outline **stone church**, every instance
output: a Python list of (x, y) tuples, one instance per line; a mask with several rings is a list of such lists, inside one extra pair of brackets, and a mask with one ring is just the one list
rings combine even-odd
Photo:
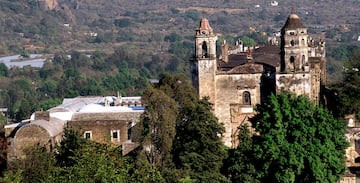
[[(240, 40), (234, 46), (230, 46), (225, 42), (217, 44), (218, 35), (213, 31), (208, 20), (204, 17), (200, 22), (200, 26), (196, 29), (195, 40), (195, 54), (191, 64), (192, 80), (200, 98), (208, 96), (212, 104), (214, 104), (214, 112), (220, 123), (223, 123), (226, 130), (223, 139), (226, 146), (234, 147), (237, 143), (238, 126), (248, 122), (248, 118), (254, 115), (254, 107), (258, 104), (264, 102), (271, 93), (275, 93), (283, 91), (290, 91), (299, 95), (304, 95), (309, 97), (309, 99), (315, 103), (322, 101), (321, 92), (322, 88), (326, 83), (326, 73), (325, 42), (321, 40), (316, 43), (308, 34), (307, 29), (302, 22), (298, 15), (292, 13), (288, 17), (282, 29), (279, 37), (271, 37), (267, 45), (260, 47), (245, 47)], [(222, 49), (217, 50), (217, 46)]]

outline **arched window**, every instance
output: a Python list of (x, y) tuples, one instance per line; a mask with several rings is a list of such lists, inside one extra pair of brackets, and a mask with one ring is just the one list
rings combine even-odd
[(297, 68), (295, 66), (295, 58), (296, 57), (292, 56), (290, 58), (290, 63), (293, 69)]
[(246, 105), (251, 105), (251, 97), (250, 92), (246, 91), (244, 92), (243, 93), (243, 104)]
[(295, 41), (293, 40), (290, 41), (291, 46), (294, 46), (295, 45)]
[(202, 58), (208, 58), (208, 50), (206, 42), (204, 41), (202, 45)]
[(302, 61), (301, 59), (302, 69), (305, 70), (304, 65), (305, 67), (305, 59), (306, 59), (305, 55), (302, 55)]

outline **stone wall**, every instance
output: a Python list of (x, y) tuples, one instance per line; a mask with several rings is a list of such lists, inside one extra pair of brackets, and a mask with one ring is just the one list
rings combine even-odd
[[(256, 104), (260, 103), (261, 98), (260, 93), (260, 89), (261, 73), (257, 74), (244, 74), (222, 75), (216, 75), (216, 87), (215, 114), (221, 123), (223, 123), (226, 131), (223, 135), (223, 140), (225, 144), (230, 147), (234, 144), (232, 142), (234, 136), (237, 136), (237, 127), (246, 122), (248, 117), (253, 115), (253, 108)], [(243, 96), (243, 92), (249, 92), (251, 97), (251, 105), (244, 105)], [(233, 121), (231, 116), (233, 113)]]
[[(85, 131), (91, 132), (92, 136), (91, 140), (101, 143), (109, 144), (118, 146), (127, 141), (132, 139), (129, 138), (130, 134), (128, 134), (132, 126), (139, 122), (140, 116), (143, 112), (107, 112), (103, 113), (83, 113), (75, 114), (72, 119), (67, 125), (72, 128), (80, 132), (83, 136)], [(120, 134), (119, 140), (111, 140), (111, 134), (113, 130), (119, 130)]]
[(312, 97), (312, 93), (311, 91), (312, 87), (311, 78), (311, 74), (309, 73), (290, 73), (288, 74), (277, 74), (276, 77), (276, 92), (278, 93), (284, 91), (289, 91), (294, 93), (297, 95), (302, 95), (309, 96), (310, 100)]
[[(77, 131), (82, 135), (87, 131), (91, 132), (92, 136), (91, 140), (92, 140), (99, 143), (115, 145), (120, 145), (124, 142), (128, 140), (128, 125), (129, 127), (128, 121), (120, 120), (89, 120), (85, 121), (69, 121), (68, 123), (68, 127), (69, 127), (76, 130)], [(111, 131), (114, 130), (119, 130), (120, 132), (120, 140), (118, 141), (111, 141)]]
[(36, 125), (26, 125), (19, 129), (19, 130), (16, 134), (11, 145), (9, 156), (10, 157), (15, 157), (22, 158), (25, 156), (24, 152), (27, 148), (32, 147), (36, 145), (43, 146), (47, 148), (50, 148), (52, 140), (49, 134), (45, 129), (40, 126)]

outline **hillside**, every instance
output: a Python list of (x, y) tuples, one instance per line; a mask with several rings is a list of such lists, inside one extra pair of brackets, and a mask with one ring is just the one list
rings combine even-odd
[[(313, 1), (307, 0), (299, 2), (294, 0), (281, 2), (276, 6), (271, 6), (270, 1), (258, 0), (251, 1), (247, 0), (242, 1), (224, 0), (208, 1), (204, 0), (170, 1), (158, 0), (154, 2), (143, 0), (132, 1), (118, 0), (97, 1), (93, 0), (48, 0), (44, 1), (36, 0), (27, 1), (23, 0), (19, 1), (1, 0), (2, 6), (0, 10), (0, 17), (2, 17), (1, 32), (2, 48), (0, 54), (6, 54), (15, 52), (25, 44), (34, 44), (47, 51), (74, 49), (88, 49), (105, 48), (102, 44), (111, 45), (105, 47), (112, 48), (122, 42), (138, 42), (147, 43), (147, 49), (163, 41), (163, 37), (173, 32), (187, 36), (192, 36), (201, 16), (207, 17), (216, 31), (225, 35), (238, 36), (245, 34), (252, 30), (269, 33), (279, 30), (290, 12), (295, 11), (303, 20), (309, 28), (318, 29), (325, 30), (335, 28), (342, 28), (350, 31), (359, 32), (359, 21), (357, 14), (360, 10), (359, 1), (339, 1), (331, 0)], [(91, 33), (97, 33), (97, 39), (93, 37)]]

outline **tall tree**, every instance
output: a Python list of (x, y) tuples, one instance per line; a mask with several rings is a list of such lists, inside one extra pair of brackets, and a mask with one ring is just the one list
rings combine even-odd
[(154, 165), (161, 166), (167, 161), (171, 158), (171, 152), (172, 142), (175, 135), (175, 123), (177, 115), (177, 110), (176, 105), (174, 100), (167, 95), (162, 91), (158, 89), (154, 88), (150, 88), (145, 91), (142, 98), (143, 102), (146, 106), (146, 110), (141, 118), (141, 122), (138, 126), (139, 131), (141, 135), (140, 137), (140, 141), (145, 150), (146, 156), (149, 162)]
[(253, 138), (253, 146), (258, 178), (263, 182), (336, 182), (343, 174), (345, 170), (344, 158), (345, 156), (345, 150), (348, 144), (345, 138), (345, 124), (341, 121), (337, 120), (326, 110), (310, 102), (307, 98), (287, 93), (283, 93), (276, 96), (272, 94), (267, 102), (257, 107), (257, 113), (251, 120), (252, 124), (260, 135)]
[(360, 48), (356, 48), (358, 49), (354, 49), (348, 61), (345, 65), (345, 69), (343, 73), (344, 79), (343, 77), (343, 82), (339, 84), (338, 88), (339, 88), (340, 105), (339, 110), (340, 108), (340, 114), (345, 115), (343, 114), (356, 113), (358, 117), (359, 115), (360, 117), (360, 98), (358, 97), (360, 94)]
[(220, 169), (222, 166), (223, 159), (226, 155), (225, 148), (221, 140), (221, 135), (224, 131), (224, 127), (219, 123), (217, 119), (211, 111), (212, 107), (206, 98), (202, 100), (194, 102), (192, 106), (188, 105), (178, 119), (176, 130), (176, 136), (174, 141), (173, 150), (174, 162), (179, 169), (187, 170), (190, 177), (198, 182), (228, 182), (227, 178), (220, 173)]

